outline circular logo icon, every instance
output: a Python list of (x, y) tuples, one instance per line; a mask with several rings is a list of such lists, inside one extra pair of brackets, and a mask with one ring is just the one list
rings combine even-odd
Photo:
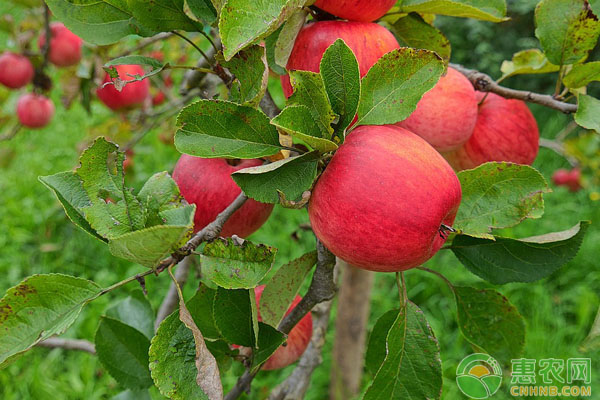
[(487, 399), (496, 393), (500, 387), (502, 380), (502, 370), (497, 360), (487, 354), (479, 353), (474, 353), (464, 358), (457, 367), (456, 375), (456, 379), (458, 386), (462, 393), (473, 399)]

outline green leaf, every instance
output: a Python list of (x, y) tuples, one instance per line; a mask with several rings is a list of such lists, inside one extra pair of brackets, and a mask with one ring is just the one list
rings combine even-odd
[(507, 9), (505, 0), (403, 0), (401, 4), (400, 12), (418, 12), (422, 14), (437, 14), (458, 17), (471, 18), (494, 22), (501, 22), (507, 19), (506, 14)]
[(227, 0), (223, 6), (221, 13), (219, 24), (219, 31), (223, 42), (225, 60), (229, 60), (239, 51), (258, 40), (265, 37), (276, 30), (287, 18), (304, 5), (307, 0), (270, 0), (257, 2), (245, 0)]
[(231, 175), (233, 179), (246, 195), (258, 201), (266, 203), (279, 203), (279, 192), (283, 193), (286, 199), (293, 201), (297, 200), (302, 196), (303, 192), (310, 189), (317, 176), (317, 168), (319, 157), (316, 151), (297, 156), (288, 158), (260, 166), (247, 168), (237, 171)]
[(454, 287), (454, 291), (457, 307), (458, 324), (464, 337), (473, 345), (496, 358), (505, 366), (510, 365), (510, 360), (519, 358), (522, 354), (525, 342), (525, 323), (523, 318), (515, 307), (500, 293), (491, 289), (477, 289), (469, 287)]
[(301, 9), (292, 14), (283, 25), (274, 47), (274, 59), (275, 63), (281, 66), (286, 66), (297, 36), (304, 25), (308, 14), (305, 10)]
[(445, 65), (449, 63), (451, 52), (451, 46), (449, 41), (441, 31), (423, 20), (423, 18), (417, 13), (412, 13), (400, 19), (392, 25), (391, 30), (398, 40), (401, 45), (405, 45), (413, 48), (430, 50), (436, 52), (442, 59)]
[(563, 80), (563, 84), (567, 87), (573, 89), (581, 88), (586, 86), (593, 81), (600, 81), (600, 61), (593, 62), (589, 62), (584, 64), (580, 64), (574, 65), (570, 72), (564, 76)]
[(600, 100), (586, 94), (580, 94), (578, 97), (578, 104), (577, 111), (575, 114), (575, 122), (586, 129), (591, 129), (597, 132), (600, 132)]
[(155, 385), (163, 395), (170, 399), (175, 400), (201, 399), (205, 400), (210, 399), (197, 383), (197, 371), (195, 363), (196, 352), (193, 332), (178, 319), (178, 313), (174, 312), (161, 323), (155, 337), (152, 340), (149, 352), (149, 358), (151, 375)]
[(247, 240), (240, 244), (232, 238), (220, 238), (207, 244), (202, 251), (201, 262), (203, 276), (219, 286), (228, 289), (248, 289), (256, 287), (270, 270), (273, 264), (277, 250), (264, 244), (255, 244)]
[(280, 267), (271, 280), (267, 282), (260, 299), (260, 309), (262, 321), (274, 327), (278, 326), (298, 292), (305, 278), (308, 273), (316, 263), (317, 259), (316, 251), (312, 251)]
[(541, 74), (559, 71), (560, 67), (549, 62), (544, 53), (537, 49), (527, 49), (514, 54), (511, 61), (506, 60), (502, 62), (501, 70), (503, 79), (516, 75), (525, 74)]
[(158, 60), (154, 58), (144, 56), (136, 55), (129, 55), (127, 56), (120, 57), (110, 60), (109, 62), (105, 63), (104, 67), (108, 67), (120, 65), (142, 65), (151, 67), (153, 69), (164, 69), (164, 64)]
[(111, 400), (151, 400), (150, 394), (147, 389), (139, 390), (130, 390), (128, 389), (112, 397)]
[(588, 0), (590, 7), (594, 14), (599, 15), (600, 15), (600, 0)]
[(596, 132), (600, 132), (600, 100), (588, 95), (580, 94), (578, 97), (578, 108), (574, 118), (577, 124), (587, 129), (595, 130)]
[(535, 12), (535, 20), (536, 26), (535, 35), (540, 41), (542, 47), (549, 61), (556, 65), (564, 65), (573, 64), (586, 58), (588, 54), (596, 45), (600, 31), (600, 23), (595, 15), (587, 9), (586, 0), (542, 0), (537, 6)]
[(536, 170), (529, 166), (502, 162), (491, 162), (482, 165), (474, 169), (458, 172), (462, 190), (462, 201), (456, 218), (453, 227), (470, 236), (492, 238), (490, 232), (494, 229), (512, 227), (527, 218), (537, 219), (543, 215), (544, 209), (543, 194), (551, 191), (542, 175)]
[(184, 11), (184, 0), (126, 0), (134, 17), (143, 25), (148, 28), (158, 32), (166, 32), (174, 30), (182, 30), (192, 32), (196, 32), (202, 29), (202, 26), (189, 18)]
[(362, 80), (360, 104), (358, 110), (358, 121), (355, 126), (364, 125), (377, 125), (392, 124), (406, 119), (416, 108), (417, 103), (425, 93), (434, 87), (444, 70), (444, 64), (440, 57), (431, 51), (406, 48), (401, 48), (392, 51), (381, 57)]
[(239, 105), (231, 102), (221, 101), (201, 100), (184, 108), (179, 114), (177, 121), (179, 128), (175, 137), (175, 146), (180, 152), (206, 158), (219, 158), (223, 157), (249, 159), (267, 156), (275, 154), (283, 148), (279, 142), (279, 135), (275, 127), (271, 125), (268, 117), (260, 111), (248, 106)]
[(329, 102), (323, 80), (319, 74), (307, 71), (289, 71), (290, 81), (294, 91), (288, 100), (288, 105), (301, 105), (306, 106), (309, 110), (319, 128), (322, 138), (330, 139), (333, 133), (333, 129), (330, 124), (335, 120), (335, 115)]
[(387, 348), (386, 340), (388, 333), (394, 324), (399, 313), (399, 309), (388, 311), (378, 319), (369, 337), (368, 345), (365, 360), (365, 367), (370, 374), (375, 375), (384, 361), (387, 354)]
[(133, 15), (126, 1), (102, 0), (47, 0), (46, 3), (55, 17), (65, 24), (71, 31), (87, 42), (99, 45), (105, 45), (114, 43), (129, 35), (135, 34), (143, 36), (151, 36), (156, 33), (140, 25)]
[(229, 345), (225, 341), (221, 340), (215, 341), (207, 341), (206, 345), (209, 350), (215, 358), (217, 362), (219, 369), (220, 373), (223, 374), (227, 372), (230, 368), (233, 362), (232, 357), (237, 356), (239, 352), (235, 349), (231, 349)]
[(197, 292), (191, 299), (186, 302), (187, 307), (195, 322), (205, 339), (213, 340), (220, 339), (221, 336), (216, 326), (213, 314), (214, 302), (216, 294), (216, 290), (208, 288), (206, 285), (200, 285)]
[(93, 282), (83, 279), (65, 275), (55, 274), (35, 275), (27, 278), (16, 286), (10, 288), (0, 302), (0, 321), (2, 328), (0, 332), (0, 366), (4, 366), (8, 360), (12, 361), (15, 356), (28, 350), (37, 343), (54, 335), (61, 335), (74, 322), (83, 307), (100, 294), (101, 288)]
[(154, 335), (154, 321), (155, 317), (154, 312), (148, 300), (141, 290), (135, 290), (127, 297), (111, 307), (107, 310), (106, 315), (134, 328), (145, 335), (150, 340)]
[(342, 39), (338, 39), (326, 50), (320, 64), (320, 72), (328, 98), (332, 108), (333, 112), (340, 116), (335, 128), (335, 134), (343, 140), (344, 133), (355, 117), (359, 105), (361, 87), (359, 66), (355, 55)]
[(452, 251), (466, 268), (483, 279), (494, 284), (502, 284), (510, 282), (532, 282), (547, 277), (576, 256), (590, 223), (583, 220), (572, 228), (565, 231), (552, 233), (518, 240), (495, 236), (495, 240), (476, 238), (464, 235), (457, 235), (454, 239), (451, 246)]
[(153, 383), (150, 375), (148, 351), (150, 346), (150, 340), (142, 333), (136, 329), (117, 320), (106, 317), (101, 317), (95, 337), (95, 344), (98, 357), (102, 364), (108, 371), (115, 380), (125, 387), (132, 389), (138, 389), (150, 387)]
[(98, 239), (106, 242), (107, 240), (98, 234), (90, 225), (85, 218), (82, 208), (91, 206), (91, 202), (87, 194), (83, 188), (81, 180), (74, 172), (68, 171), (49, 176), (42, 176), (38, 178), (43, 184), (53, 191), (59, 201), (64, 209), (69, 219), (77, 226), (89, 234)]
[(288, 134), (301, 140), (314, 149), (322, 153), (333, 151), (338, 148), (337, 144), (330, 140), (322, 138), (320, 129), (310, 111), (309, 108), (303, 105), (297, 105), (295, 106), (289, 106), (283, 109), (276, 117), (271, 120), (271, 124), (275, 126), (280, 130)]
[(286, 335), (267, 324), (262, 322), (258, 322), (259, 330), (257, 347), (253, 353), (252, 365), (255, 368), (264, 363), (286, 340)]
[(586, 338), (582, 343), (579, 349), (581, 352), (585, 353), (597, 351), (600, 347), (600, 308), (599, 308), (595, 319), (589, 333)]
[(253, 290), (241, 289), (235, 289), (231, 290), (218, 287), (214, 303), (213, 313), (216, 325), (221, 334), (229, 343), (249, 347), (255, 347), (256, 341), (256, 335), (258, 331), (255, 327), (256, 320), (253, 316), (253, 308), (256, 304)]
[(410, 301), (405, 308), (400, 309), (386, 337), (386, 356), (372, 382), (363, 398), (364, 400), (379, 399), (437, 399), (441, 396), (442, 382), (442, 374), (438, 343), (422, 311)]
[(235, 79), (232, 85), (230, 96), (231, 100), (238, 103), (253, 106), (257, 106), (264, 95), (267, 87), (269, 74), (265, 48), (256, 44), (240, 52), (229, 61), (225, 61), (219, 56), (221, 64), (227, 68), (235, 75)]
[(142, 265), (149, 268), (156, 266), (160, 261), (179, 247), (190, 232), (193, 226), (193, 220), (195, 209), (195, 205), (186, 206), (187, 225), (158, 225), (128, 233), (117, 237), (109, 241), (109, 251), (114, 255)]
[(184, 0), (184, 12), (186, 9), (190, 11), (186, 13), (191, 19), (210, 25), (216, 20), (217, 16), (217, 12), (214, 7), (210, 0)]
[(160, 213), (177, 208), (186, 209), (186, 206), (181, 207), (182, 196), (176, 183), (167, 172), (161, 172), (155, 174), (148, 179), (138, 194), (138, 198), (143, 205), (148, 215), (146, 223), (146, 227), (164, 224), (166, 219)]
[(275, 56), (275, 48), (277, 45), (278, 40), (283, 27), (280, 27), (271, 34), (265, 38), (265, 43), (266, 53), (268, 64), (270, 68), (274, 72), (279, 75), (286, 75), (287, 73), (285, 66), (281, 66), (276, 63)]

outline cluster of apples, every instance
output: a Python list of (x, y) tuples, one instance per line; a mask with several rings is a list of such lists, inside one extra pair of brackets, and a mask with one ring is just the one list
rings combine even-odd
[(564, 169), (560, 169), (556, 170), (552, 176), (553, 183), (558, 186), (563, 186), (568, 188), (572, 192), (577, 192), (583, 188), (581, 178), (581, 170), (578, 168), (574, 168), (570, 170)]
[[(81, 58), (82, 40), (65, 27), (62, 23), (54, 22), (50, 24), (51, 36), (49, 46), (48, 61), (58, 67), (69, 67), (77, 64)], [(24, 94), (17, 101), (17, 117), (22, 125), (33, 129), (45, 127), (51, 120), (55, 111), (54, 105), (49, 98), (41, 94), (33, 92)], [(11, 89), (21, 89), (33, 81), (35, 74), (35, 69), (29, 58), (23, 55), (5, 51), (0, 57), (0, 83)], [(43, 32), (38, 39), (38, 47), (41, 52), (46, 43), (46, 36)]]

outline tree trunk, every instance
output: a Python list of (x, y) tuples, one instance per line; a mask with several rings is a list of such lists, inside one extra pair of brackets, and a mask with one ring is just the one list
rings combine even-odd
[(364, 357), (366, 345), (366, 329), (370, 308), (370, 294), (373, 283), (374, 276), (372, 272), (354, 267), (339, 259), (338, 260), (339, 271), (342, 275), (340, 289), (338, 297), (338, 302), (334, 348), (332, 356), (332, 364), (330, 390), (330, 400), (348, 400), (359, 394), (364, 362)]

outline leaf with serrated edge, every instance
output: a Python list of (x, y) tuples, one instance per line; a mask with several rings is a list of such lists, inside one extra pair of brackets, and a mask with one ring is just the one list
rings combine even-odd
[(286, 340), (286, 335), (267, 324), (262, 322), (258, 322), (258, 339), (257, 346), (255, 350), (252, 362), (254, 372), (257, 367), (266, 361)]
[(383, 399), (396, 400), (413, 399), (438, 399), (441, 393), (442, 385), (442, 374), (438, 343), (422, 311), (412, 302), (408, 302), (406, 306), (401, 309), (396, 318), (386, 337), (386, 356), (372, 382), (363, 398), (364, 400)]
[(464, 235), (457, 235), (454, 239), (451, 246), (452, 251), (466, 268), (483, 279), (494, 284), (502, 284), (510, 282), (531, 282), (548, 277), (562, 266), (574, 258), (580, 247), (589, 225), (589, 221), (582, 221), (569, 230), (519, 240), (495, 236), (495, 240), (476, 238)]
[(182, 30), (190, 32), (197, 32), (202, 28), (201, 24), (197, 23), (188, 17), (184, 11), (184, 0), (156, 0), (152, 1), (142, 0), (127, 0), (130, 9), (133, 15), (141, 24), (150, 29), (161, 32), (168, 32), (174, 30)]
[(386, 338), (398, 315), (399, 310), (391, 310), (382, 315), (377, 321), (369, 337), (368, 345), (365, 360), (365, 367), (372, 375), (376, 374), (384, 360), (387, 354)]
[(207, 158), (236, 158), (249, 159), (267, 156), (275, 154), (283, 148), (279, 142), (279, 136), (275, 127), (271, 125), (268, 117), (263, 113), (251, 107), (224, 101), (201, 100), (182, 109), (177, 119), (178, 130), (175, 136), (175, 145), (178, 151), (195, 156)]
[(230, 100), (246, 105), (256, 106), (264, 95), (267, 87), (269, 73), (265, 47), (254, 45), (239, 53), (229, 61), (225, 61), (220, 52), (218, 58), (222, 65), (229, 69), (236, 76), (231, 89)]
[(536, 170), (529, 166), (502, 162), (493, 162), (483, 164), (475, 169), (458, 172), (462, 190), (462, 200), (453, 227), (468, 235), (493, 239), (490, 232), (494, 229), (511, 227), (528, 218), (536, 219), (541, 217), (544, 211), (543, 194), (551, 191), (542, 175)]
[(2, 326), (0, 330), (0, 366), (4, 366), (18, 355), (28, 350), (36, 344), (54, 335), (61, 335), (74, 322), (83, 307), (101, 293), (101, 288), (92, 281), (66, 275), (56, 274), (30, 276), (17, 285), (9, 289), (5, 295), (0, 301), (0, 322)]
[(418, 102), (425, 93), (434, 87), (444, 70), (444, 63), (438, 55), (431, 51), (406, 48), (401, 48), (392, 51), (381, 57), (362, 80), (361, 89), (361, 96), (358, 111), (358, 122), (353, 126), (366, 125), (379, 125), (392, 124), (406, 119), (416, 108)]
[(595, 130), (596, 132), (600, 132), (600, 100), (588, 95), (580, 94), (578, 97), (578, 108), (574, 118), (577, 124), (587, 129)]
[(307, 107), (310, 111), (321, 132), (321, 138), (330, 139), (333, 133), (333, 129), (330, 124), (335, 120), (335, 115), (330, 105), (324, 84), (320, 75), (316, 73), (308, 71), (289, 71), (290, 81), (294, 91), (288, 100), (288, 105), (302, 105)]
[(153, 324), (154, 318), (154, 312), (148, 300), (144, 295), (142, 291), (138, 289), (133, 291), (130, 295), (110, 307), (106, 312), (107, 316), (118, 320), (136, 329), (141, 332), (150, 340), (154, 335), (154, 328)]
[(286, 66), (294, 45), (296, 37), (304, 25), (308, 14), (305, 10), (301, 9), (292, 14), (283, 26), (281, 31), (275, 44), (274, 53), (274, 59), (276, 63), (281, 66)]
[(203, 275), (217, 285), (229, 289), (255, 288), (270, 270), (273, 264), (277, 249), (263, 244), (258, 245), (246, 240), (240, 245), (231, 238), (220, 238), (207, 244), (202, 251), (201, 260)]
[(255, 320), (253, 317), (254, 312), (251, 308), (256, 308), (256, 302), (253, 290), (241, 289), (225, 289), (218, 286), (213, 308), (213, 313), (216, 325), (221, 334), (229, 343), (249, 347), (254, 347), (256, 343), (256, 336), (258, 329), (255, 329)]
[(594, 81), (600, 81), (600, 61), (595, 61), (582, 64), (574, 65), (570, 72), (564, 76), (563, 83), (566, 87), (574, 89), (581, 88), (586, 86), (590, 83)]
[(458, 323), (464, 337), (471, 343), (497, 359), (505, 366), (510, 365), (510, 360), (518, 358), (522, 355), (525, 342), (525, 323), (523, 318), (515, 307), (500, 293), (491, 289), (477, 289), (469, 287), (454, 287), (454, 291), (457, 308)]
[(398, 40), (401, 45), (405, 44), (410, 47), (435, 51), (443, 60), (446, 66), (450, 60), (451, 50), (451, 46), (449, 41), (440, 30), (429, 24), (417, 13), (411, 13), (405, 17), (401, 18), (391, 26), (391, 30)]
[(320, 72), (332, 110), (340, 117), (335, 127), (335, 131), (337, 136), (343, 139), (343, 134), (355, 117), (359, 104), (361, 87), (359, 66), (354, 54), (342, 39), (338, 39), (326, 50), (320, 64)]
[(322, 153), (333, 151), (338, 148), (337, 144), (330, 140), (321, 137), (321, 132), (310, 111), (306, 106), (300, 105), (290, 106), (283, 109), (280, 114), (271, 120), (271, 124), (275, 126), (280, 130), (288, 134), (301, 140), (314, 149)]
[(538, 49), (527, 49), (514, 54), (511, 61), (506, 60), (502, 62), (501, 70), (504, 79), (514, 75), (527, 74), (540, 74), (559, 71), (560, 67), (549, 62), (543, 52)]
[(258, 201), (268, 203), (279, 203), (279, 196), (278, 191), (282, 192), (288, 200), (294, 201), (299, 199), (304, 191), (309, 190), (317, 177), (318, 156), (318, 152), (314, 151), (300, 156), (291, 157), (268, 164), (260, 166), (247, 168), (237, 171), (231, 175), (232, 179), (240, 186), (246, 195)]
[(458, 17), (471, 18), (494, 22), (500, 22), (507, 20), (506, 15), (507, 8), (505, 0), (405, 0), (401, 2), (400, 12), (418, 12), (422, 14), (437, 14)]
[(317, 256), (316, 251), (312, 251), (280, 267), (271, 280), (267, 282), (261, 296), (259, 308), (260, 308), (262, 321), (274, 327), (278, 326), (299, 290), (306, 276), (315, 264), (317, 260)]

